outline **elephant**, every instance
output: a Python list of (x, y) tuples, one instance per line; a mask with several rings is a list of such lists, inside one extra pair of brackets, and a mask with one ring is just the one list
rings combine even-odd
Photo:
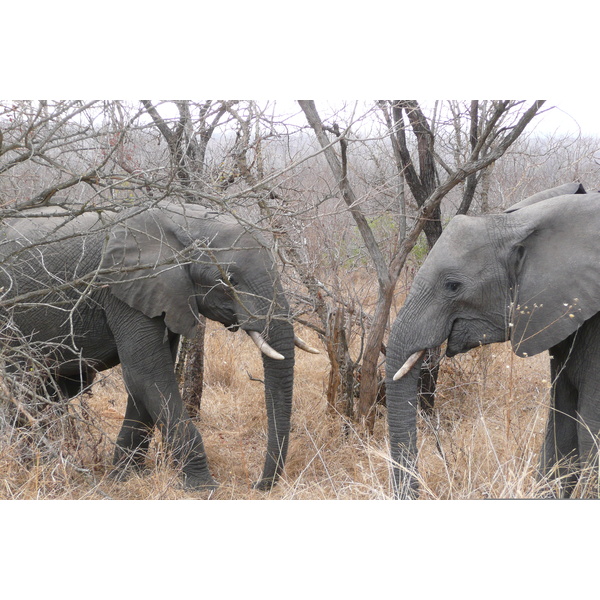
[(209, 470), (202, 439), (182, 401), (174, 368), (180, 336), (193, 336), (200, 314), (232, 330), (243, 329), (263, 352), (265, 397), (268, 419), (268, 440), (263, 472), (255, 487), (268, 491), (281, 474), (288, 451), (296, 345), (310, 352), (317, 352), (294, 334), (289, 305), (284, 295), (276, 263), (263, 237), (247, 229), (232, 218), (193, 204), (166, 200), (143, 206), (131, 206), (120, 211), (49, 207), (28, 210), (3, 222), (0, 232), (0, 280), (2, 310), (51, 366), (53, 389), (66, 401), (90, 386), (96, 373), (120, 364), (128, 396), (124, 420), (115, 444), (112, 475), (119, 479), (143, 467), (154, 428), (160, 430), (165, 447), (182, 474), (186, 490), (213, 490), (218, 487)]
[(519, 357), (532, 356), (549, 349), (551, 378), (551, 405), (537, 475), (553, 483), (550, 496), (570, 497), (582, 467), (597, 462), (597, 436), (600, 429), (600, 193), (587, 193), (580, 183), (572, 183), (546, 190), (528, 198), (501, 213), (481, 216), (457, 216), (452, 218), (415, 277), (411, 288), (391, 328), (386, 357), (386, 385), (390, 447), (393, 466), (392, 487), (397, 498), (414, 498), (419, 496), (416, 417), (419, 373), (424, 351), (447, 342), (446, 355), (450, 357), (482, 345), (510, 341), (512, 349)]

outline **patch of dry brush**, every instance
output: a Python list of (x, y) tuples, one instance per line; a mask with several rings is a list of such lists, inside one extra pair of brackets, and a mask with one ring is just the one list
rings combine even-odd
[[(327, 410), (325, 395), (328, 367), (324, 352), (318, 356), (297, 352), (293, 421), (288, 459), (283, 480), (269, 493), (256, 492), (251, 486), (260, 474), (265, 451), (267, 426), (263, 395), (261, 360), (247, 336), (228, 332), (211, 323), (207, 330), (207, 359), (201, 416), (196, 423), (202, 433), (212, 472), (221, 485), (212, 499), (390, 499), (389, 470), (385, 408), (381, 408), (373, 436), (368, 437)], [(544, 493), (543, 485), (536, 481), (535, 473), (547, 415), (550, 388), (546, 353), (530, 359), (517, 359), (506, 344), (482, 348), (442, 363), (434, 415), (419, 420), (420, 468), (425, 499), (538, 498)], [(76, 400), (54, 417), (62, 422), (62, 435), (33, 444), (27, 425), (16, 427), (5, 415), (0, 434), (0, 497), (4, 499), (158, 499), (201, 498), (206, 496), (184, 492), (177, 474), (165, 461), (159, 438), (152, 444), (147, 472), (120, 483), (108, 479), (113, 445), (124, 411), (126, 397), (118, 368), (101, 377), (91, 393)], [(319, 348), (319, 340), (309, 331), (300, 331), (303, 338)], [(596, 491), (590, 488), (576, 492), (580, 496), (594, 495)]]

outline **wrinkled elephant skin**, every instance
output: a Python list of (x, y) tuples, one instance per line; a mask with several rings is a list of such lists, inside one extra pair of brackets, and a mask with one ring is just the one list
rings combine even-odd
[(287, 302), (282, 290), (273, 256), (260, 236), (245, 230), (237, 222), (195, 205), (164, 202), (148, 207), (133, 207), (120, 212), (96, 211), (73, 217), (57, 206), (30, 211), (5, 221), (0, 232), (0, 284), (4, 309), (26, 337), (54, 361), (54, 388), (64, 398), (72, 397), (90, 384), (96, 372), (121, 364), (128, 395), (126, 414), (117, 441), (114, 459), (117, 475), (143, 465), (152, 433), (157, 426), (176, 464), (181, 467), (186, 486), (191, 489), (213, 489), (216, 484), (209, 470), (202, 440), (182, 401), (173, 369), (180, 336), (192, 336), (200, 315), (251, 334), (263, 351), (265, 397), (268, 416), (268, 440), (264, 470), (256, 487), (269, 489), (282, 471), (288, 447), (294, 368), (294, 335)]
[(532, 196), (502, 213), (477, 217), (460, 216), (451, 220), (419, 271), (391, 330), (387, 353), (386, 387), (391, 455), (395, 465), (393, 483), (396, 496), (402, 498), (418, 497), (416, 402), (421, 351), (447, 342), (447, 355), (451, 356), (485, 344), (510, 340), (514, 352), (525, 358), (550, 349), (552, 380), (552, 405), (540, 461), (540, 475), (554, 480), (562, 495), (569, 495), (577, 479), (577, 469), (597, 459), (596, 438), (600, 430), (600, 314), (600, 193), (586, 193), (580, 184), (567, 184)]

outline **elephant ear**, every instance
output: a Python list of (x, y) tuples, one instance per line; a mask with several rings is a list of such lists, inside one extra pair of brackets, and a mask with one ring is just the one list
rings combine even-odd
[(166, 326), (174, 333), (191, 336), (198, 321), (199, 314), (194, 296), (194, 286), (189, 276), (189, 270), (181, 253), (185, 248), (181, 224), (177, 223), (171, 210), (163, 207), (147, 209), (134, 208), (131, 215), (112, 227), (108, 235), (101, 265), (113, 294), (131, 307), (150, 317), (164, 316)]
[(506, 213), (510, 213), (539, 202), (545, 200), (555, 197), (566, 195), (581, 194), (585, 194), (587, 193), (582, 184), (578, 183), (570, 183), (539, 192), (525, 199), (505, 210)]
[(511, 338), (513, 349), (518, 356), (531, 356), (550, 348), (566, 338), (600, 310), (600, 193), (562, 196), (531, 205), (507, 216), (515, 228), (527, 232), (526, 237), (512, 249), (516, 294), (511, 313)]

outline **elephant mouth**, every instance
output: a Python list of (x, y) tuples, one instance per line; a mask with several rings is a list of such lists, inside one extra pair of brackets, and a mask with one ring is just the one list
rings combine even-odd
[(449, 338), (446, 350), (446, 356), (451, 358), (459, 354), (467, 352), (472, 349), (483, 345), (483, 342), (462, 343), (460, 344), (452, 342)]
[(496, 331), (492, 324), (484, 320), (457, 318), (452, 324), (450, 332), (447, 341), (446, 356), (451, 357), (467, 352), (472, 349), (493, 343), (505, 341), (506, 337), (503, 333)]
[(459, 318), (454, 320), (451, 327), (450, 333), (447, 339), (446, 357), (452, 357), (464, 353), (474, 348), (482, 345), (483, 341), (477, 335), (473, 337), (472, 324), (469, 328), (469, 323), (464, 319)]

